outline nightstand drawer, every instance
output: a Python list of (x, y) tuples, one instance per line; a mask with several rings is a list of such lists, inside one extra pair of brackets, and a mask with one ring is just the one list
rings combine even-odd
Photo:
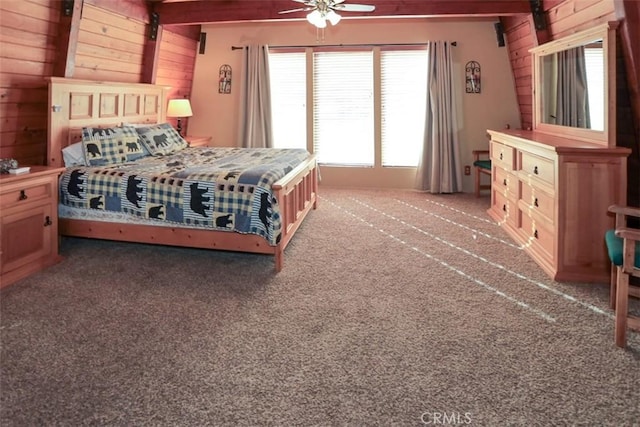
[(55, 190), (52, 184), (52, 181), (49, 177), (37, 180), (30, 180), (3, 188), (0, 194), (0, 207), (7, 208), (21, 204), (44, 199), (51, 198)]
[(0, 273), (5, 273), (51, 255), (53, 250), (52, 239), (58, 238), (48, 231), (53, 228), (53, 221), (52, 206), (48, 204), (38, 206), (13, 214), (0, 216), (0, 227), (2, 231), (2, 237), (1, 244), (3, 249), (0, 258), (2, 267)]
[(210, 146), (211, 140), (213, 138), (206, 136), (192, 136), (188, 135), (183, 138), (190, 144), (188, 145), (192, 147), (201, 146)]

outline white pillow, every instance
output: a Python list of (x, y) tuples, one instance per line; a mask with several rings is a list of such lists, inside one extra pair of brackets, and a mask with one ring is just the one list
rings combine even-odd
[(64, 163), (65, 167), (80, 166), (86, 166), (86, 162), (84, 150), (82, 142), (77, 142), (66, 147), (62, 149)]

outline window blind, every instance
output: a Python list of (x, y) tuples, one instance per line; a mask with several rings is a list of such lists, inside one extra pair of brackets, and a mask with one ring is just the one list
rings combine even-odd
[(381, 125), (382, 135), (382, 166), (404, 166), (413, 167), (417, 166), (424, 139), (427, 88), (426, 83), (428, 56), (426, 50), (382, 50), (381, 55), (381, 103), (382, 121)]
[(319, 162), (323, 164), (369, 166), (374, 165), (374, 111), (373, 88), (373, 51), (347, 51), (345, 52), (314, 52), (313, 57), (314, 70), (313, 107), (313, 125), (314, 129), (313, 146)]
[(307, 88), (306, 77), (306, 52), (284, 52), (280, 53), (269, 51), (269, 63), (273, 132), (275, 148), (307, 148), (307, 116), (306, 93)]

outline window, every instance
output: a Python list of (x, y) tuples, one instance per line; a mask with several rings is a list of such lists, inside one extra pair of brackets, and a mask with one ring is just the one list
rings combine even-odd
[[(428, 55), (426, 49), (388, 49), (373, 48), (366, 50), (288, 52), (272, 49), (269, 54), (274, 138), (276, 147), (306, 148), (308, 126), (306, 118), (313, 115), (312, 151), (317, 154), (319, 163), (332, 165), (366, 167), (417, 167), (423, 143), (427, 93), (426, 80)], [(307, 71), (306, 64), (312, 59), (314, 71)], [(308, 91), (312, 91), (312, 105), (307, 105)], [(312, 75), (313, 82), (306, 82), (306, 75)], [(376, 140), (376, 129), (380, 129), (380, 136)], [(375, 76), (377, 67), (381, 75)], [(374, 64), (378, 57), (380, 64)]]
[(424, 123), (426, 111), (427, 76), (427, 50), (385, 50), (381, 52), (381, 63), (382, 159), (382, 166), (417, 166), (424, 139)]
[(313, 145), (319, 164), (374, 166), (374, 115), (373, 92), (373, 51), (359, 52), (348, 51), (346, 52), (314, 52), (314, 100), (313, 104), (314, 110), (313, 121), (314, 126)]
[(306, 52), (295, 52), (279, 53), (269, 52), (270, 85), (272, 102), (272, 118), (274, 142), (274, 148), (307, 148), (307, 137), (306, 74)]

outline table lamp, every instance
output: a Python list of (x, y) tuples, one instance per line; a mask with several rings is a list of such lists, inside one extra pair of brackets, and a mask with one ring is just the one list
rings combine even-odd
[(167, 111), (167, 117), (177, 117), (177, 129), (178, 133), (182, 136), (182, 132), (181, 119), (186, 117), (190, 117), (193, 115), (189, 99), (173, 99), (169, 101)]

